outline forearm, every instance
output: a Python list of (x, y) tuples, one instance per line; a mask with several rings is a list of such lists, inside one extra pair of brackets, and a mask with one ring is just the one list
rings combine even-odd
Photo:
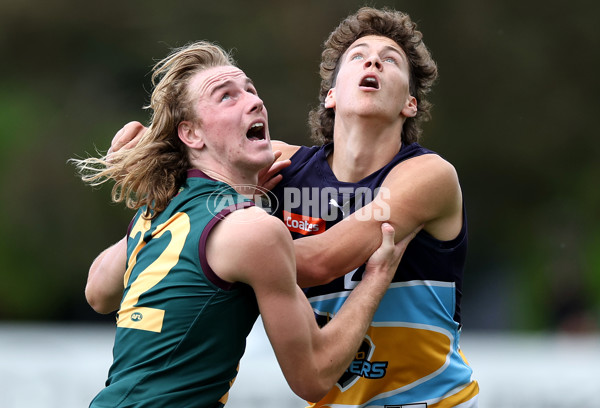
[(283, 373), (293, 391), (299, 396), (309, 401), (317, 401), (324, 397), (333, 387), (349, 366), (354, 359), (381, 299), (387, 288), (389, 280), (371, 276), (365, 278), (354, 290), (337, 315), (321, 329), (317, 327), (312, 315), (307, 315), (306, 326), (302, 331), (307, 336), (299, 335), (301, 322), (296, 321), (294, 327), (290, 326), (287, 331), (289, 335), (286, 346), (287, 352), (277, 352), (278, 348), (274, 345)]
[(86, 285), (85, 292), (86, 299), (90, 305), (96, 312), (104, 314), (112, 312), (118, 309), (122, 296), (124, 287), (123, 280), (126, 264), (126, 239), (124, 238), (104, 251), (95, 259), (90, 268)]
[[(330, 327), (319, 328), (308, 303), (305, 298), (306, 306), (305, 313), (296, 313), (292, 310), (297, 306), (292, 305), (284, 312), (271, 310), (267, 311), (262, 308), (263, 322), (283, 374), (293, 392), (300, 397), (308, 401), (317, 401), (325, 396), (348, 367), (357, 351), (364, 333), (367, 327), (361, 322), (360, 327), (356, 327), (353, 322), (346, 319), (339, 324), (334, 324)], [(279, 315), (275, 322), (271, 317), (275, 314)], [(353, 341), (348, 341), (347, 337), (352, 337)], [(348, 326), (343, 328), (342, 323)], [(298, 296), (304, 296), (301, 292)]]
[(321, 285), (328, 283), (337, 278), (342, 276), (365, 263), (369, 257), (378, 247), (381, 243), (380, 222), (374, 221), (358, 221), (352, 217), (342, 221), (324, 233), (295, 240), (294, 243), (296, 259), (297, 279), (299, 286), (306, 287)]
[(368, 329), (381, 300), (389, 285), (389, 279), (379, 276), (369, 275), (354, 289), (338, 313), (322, 328), (323, 340), (322, 347), (315, 352), (316, 360), (324, 363), (320, 370), (321, 379), (328, 384), (328, 388), (332, 388), (354, 359)]
[[(394, 237), (395, 242), (399, 242), (410, 236), (417, 227), (425, 223), (425, 219), (401, 209), (387, 213), (382, 209), (387, 206), (382, 204), (380, 200), (376, 200), (369, 204), (321, 234), (294, 240), (297, 268), (297, 282), (302, 287), (307, 287), (326, 284), (340, 277), (364, 264), (381, 243), (381, 227), (383, 222), (387, 222), (394, 227), (395, 233)], [(376, 217), (371, 215), (380, 214)], [(388, 207), (392, 208), (391, 203)]]
[(394, 228), (385, 222), (381, 227), (382, 235), (382, 244), (371, 256), (365, 268), (361, 282), (355, 287), (337, 313), (321, 330), (321, 335), (315, 343), (313, 356), (314, 361), (322, 365), (317, 369), (321, 383), (326, 385), (327, 389), (331, 388), (349, 366), (359, 348), (380, 303), (388, 288), (407, 245), (417, 233), (420, 227), (415, 230), (396, 244), (394, 244)]
[[(298, 286), (291, 294), (284, 284), (280, 294), (272, 282), (268, 285), (254, 286), (266, 329), (286, 379), (296, 394), (310, 401), (316, 401), (322, 398), (334, 385), (347, 368), (358, 350), (381, 299), (384, 295), (395, 272), (406, 246), (415, 233), (394, 246), (394, 228), (385, 224), (379, 227), (383, 234), (382, 244), (371, 256), (366, 266), (362, 280), (352, 292), (340, 310), (332, 320), (321, 329), (317, 326), (310, 304)], [(281, 282), (286, 274), (272, 270), (264, 276), (275, 277)]]

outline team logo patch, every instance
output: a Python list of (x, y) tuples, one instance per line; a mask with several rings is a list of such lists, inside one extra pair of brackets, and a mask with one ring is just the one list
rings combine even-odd
[(133, 321), (140, 321), (144, 318), (143, 317), (142, 313), (138, 312), (135, 312), (131, 314), (130, 319)]

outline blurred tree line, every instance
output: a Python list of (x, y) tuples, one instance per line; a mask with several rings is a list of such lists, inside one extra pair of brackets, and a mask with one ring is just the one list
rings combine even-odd
[(87, 306), (83, 293), (89, 264), (100, 251), (123, 236), (133, 213), (120, 205), (110, 204), (110, 188), (91, 189), (80, 181), (67, 159), (106, 151), (115, 132), (129, 120), (146, 121), (151, 66), (175, 47), (206, 38), (232, 50), (239, 64), (254, 81), (270, 113), (271, 137), (298, 144), (309, 144), (306, 113), (316, 103), (321, 44), (339, 21), (362, 5), (389, 6), (409, 13), (420, 29), (439, 66), (440, 77), (433, 94), (433, 120), (426, 125), (422, 144), (439, 152), (455, 165), (459, 173), (469, 215), (470, 249), (465, 279), (463, 313), (467, 329), (552, 330), (596, 330), (600, 324), (600, 193), (600, 144), (595, 124), (596, 112), (600, 106), (598, 3), (576, 0), (566, 3), (555, 0), (486, 2), (463, 0), (448, 2), (317, 0), (297, 2), (223, 0), (216, 2), (168, 2), (132, 0), (99, 2), (4, 0), (0, 5), (0, 176), (4, 187), (0, 213), (2, 229), (0, 249), (0, 320), (55, 321), (112, 320), (113, 316), (98, 316)]

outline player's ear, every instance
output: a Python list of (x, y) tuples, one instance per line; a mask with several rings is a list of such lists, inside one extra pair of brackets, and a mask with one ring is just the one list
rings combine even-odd
[(415, 97), (411, 96), (409, 96), (401, 112), (402, 115), (406, 117), (415, 117), (417, 114), (417, 101)]
[(335, 97), (335, 88), (331, 88), (328, 92), (325, 99), (324, 103), (324, 107), (328, 109), (331, 108), (335, 108), (336, 104)]
[(197, 149), (201, 149), (204, 145), (204, 136), (202, 131), (199, 126), (196, 125), (190, 121), (181, 121), (178, 126), (178, 135), (181, 141), (189, 147)]

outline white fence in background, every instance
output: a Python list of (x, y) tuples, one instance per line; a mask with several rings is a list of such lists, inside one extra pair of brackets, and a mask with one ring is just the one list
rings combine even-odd
[[(462, 337), (462, 348), (474, 369), (481, 388), (480, 408), (600, 408), (600, 336), (579, 336), (494, 333), (490, 334), (465, 332)], [(41, 325), (0, 323), (0, 408), (84, 408), (103, 385), (110, 364), (114, 329), (106, 326), (72, 325)], [(302, 408), (306, 405), (291, 392), (284, 380), (259, 320), (249, 338), (247, 351), (241, 363), (240, 373), (232, 389), (228, 408)]]

